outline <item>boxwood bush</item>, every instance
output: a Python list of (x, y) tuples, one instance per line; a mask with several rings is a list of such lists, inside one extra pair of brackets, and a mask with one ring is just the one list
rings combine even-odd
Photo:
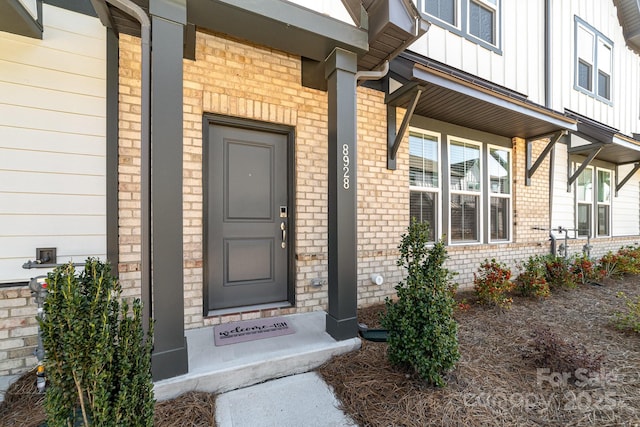
[(442, 375), (452, 368), (460, 357), (457, 332), (458, 326), (453, 316), (455, 304), (453, 296), (455, 285), (452, 281), (452, 275), (443, 265), (447, 256), (444, 242), (438, 241), (429, 249), (428, 244), (429, 229), (427, 224), (419, 223), (414, 220), (404, 235), (399, 246), (400, 256), (396, 265), (406, 268), (407, 277), (396, 286), (397, 300), (386, 299), (387, 313), (381, 317), (382, 326), (388, 330), (388, 356), (391, 363), (410, 366), (418, 375), (431, 384), (442, 386), (446, 383)]

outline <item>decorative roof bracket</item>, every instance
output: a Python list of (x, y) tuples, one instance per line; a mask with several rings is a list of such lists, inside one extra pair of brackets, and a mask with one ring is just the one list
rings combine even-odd
[(616, 181), (615, 192), (615, 197), (619, 196), (618, 195), (618, 192), (633, 176), (639, 169), (640, 171), (640, 163), (635, 163), (632, 169), (622, 180), (618, 182), (619, 172), (618, 174), (618, 169), (619, 165), (616, 165), (616, 172), (615, 177)]
[[(594, 147), (590, 144), (591, 150), (588, 156), (582, 163), (574, 173), (569, 177), (567, 185), (567, 192), (571, 192), (571, 186), (577, 178), (591, 162), (604, 147), (604, 144)], [(567, 165), (568, 175), (572, 174), (571, 173), (571, 163), (569, 155)]]
[(387, 169), (392, 170), (396, 170), (396, 157), (401, 142), (408, 127), (418, 102), (422, 93), (422, 89), (418, 88), (412, 98), (408, 106), (399, 130), (396, 133), (396, 107), (391, 105), (387, 104), (387, 146), (388, 150), (387, 163)]
[[(550, 135), (543, 135), (527, 139), (526, 144), (526, 165), (525, 186), (531, 186), (531, 178), (554, 146), (562, 137), (568, 134), (568, 130), (561, 130)], [(532, 147), (533, 141), (544, 138), (545, 136), (549, 136), (551, 137), (549, 142), (535, 161), (531, 166), (532, 156)]]

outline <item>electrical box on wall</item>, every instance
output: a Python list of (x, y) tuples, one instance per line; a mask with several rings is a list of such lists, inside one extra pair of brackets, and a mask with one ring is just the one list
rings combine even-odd
[(36, 262), (43, 264), (56, 264), (56, 248), (36, 248)]

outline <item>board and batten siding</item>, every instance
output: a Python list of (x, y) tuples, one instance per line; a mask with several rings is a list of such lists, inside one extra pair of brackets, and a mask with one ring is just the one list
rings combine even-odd
[[(567, 192), (568, 173), (567, 169), (568, 153), (566, 144), (562, 143), (557, 143), (554, 147), (554, 156), (555, 160), (554, 165), (553, 181), (552, 208), (551, 228), (556, 228), (561, 227), (569, 229), (575, 228), (575, 200), (574, 191)], [(560, 234), (555, 233), (557, 237)]]
[[(498, 53), (433, 23), (425, 35), (411, 45), (409, 50), (472, 74), (525, 95), (533, 102), (544, 104), (544, 2), (540, 0), (521, 0), (515, 1), (501, 0), (501, 15), (499, 19), (499, 32)], [(427, 16), (427, 20), (434, 21)]]
[(34, 259), (38, 247), (57, 247), (58, 262), (83, 262), (87, 256), (106, 257), (106, 209), (105, 188), (106, 158), (106, 31), (98, 19), (79, 14), (45, 4), (43, 8), (44, 24), (43, 41), (0, 31), (0, 283), (22, 282), (46, 270), (24, 270), (21, 264)]
[[(552, 43), (552, 51), (551, 62), (553, 79), (552, 84), (552, 108), (558, 111), (568, 109), (620, 130), (621, 133), (628, 135), (639, 132), (640, 64), (640, 57), (627, 47), (623, 33), (613, 1), (591, 0), (564, 0), (552, 2), (552, 39), (557, 42)], [(575, 88), (575, 51), (576, 47), (575, 26), (576, 16), (602, 34), (613, 42), (611, 82), (611, 103), (604, 102)]]
[[(640, 234), (640, 211), (639, 200), (640, 187), (639, 183), (640, 179), (640, 172), (636, 172), (633, 178), (628, 181), (619, 191), (617, 196), (612, 197), (611, 218), (612, 216), (612, 236), (636, 236)], [(631, 170), (634, 165), (620, 165), (618, 171), (618, 180), (622, 180)]]

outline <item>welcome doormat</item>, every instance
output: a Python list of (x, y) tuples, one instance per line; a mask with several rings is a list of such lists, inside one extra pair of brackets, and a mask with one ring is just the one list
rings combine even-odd
[(289, 321), (281, 317), (275, 318), (268, 318), (226, 323), (214, 326), (214, 342), (216, 346), (220, 346), (254, 340), (292, 334), (296, 332)]

